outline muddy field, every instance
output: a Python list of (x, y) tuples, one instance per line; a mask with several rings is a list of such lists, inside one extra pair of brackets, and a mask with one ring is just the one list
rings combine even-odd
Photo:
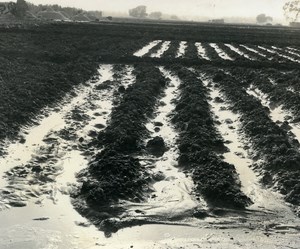
[(290, 28), (275, 28), (173, 24), (107, 23), (103, 24), (54, 24), (22, 28), (0, 29), (0, 82), (1, 86), (0, 99), (0, 249), (37, 248), (161, 248), (299, 248), (300, 234), (300, 57), (299, 33)]

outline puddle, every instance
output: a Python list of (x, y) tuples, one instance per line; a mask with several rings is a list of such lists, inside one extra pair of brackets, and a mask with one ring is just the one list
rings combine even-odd
[(213, 229), (201, 226), (197, 227), (167, 226), (168, 225), (147, 225), (140, 227), (135, 227), (128, 229), (119, 231), (111, 242), (103, 243), (103, 248), (125, 249), (132, 248), (155, 249), (206, 249), (212, 248), (217, 249), (235, 249), (239, 248), (252, 249), (258, 249), (262, 248), (267, 249), (280, 249), (284, 248), (297, 249), (300, 241), (298, 234), (287, 235), (281, 234), (270, 234), (267, 232), (252, 230), (248, 228), (232, 229)]
[(252, 58), (248, 55), (242, 52), (242, 51), (230, 44), (223, 44), (226, 46), (230, 48), (231, 50), (244, 57), (247, 59), (251, 60), (255, 60), (256, 59)]
[(221, 58), (225, 60), (229, 60), (233, 61), (233, 59), (226, 53), (221, 49), (219, 47), (216, 43), (210, 43), (209, 45), (213, 48), (214, 48), (217, 53), (219, 56)]
[(181, 57), (183, 57), (185, 54), (187, 46), (187, 42), (185, 41), (181, 41), (179, 47), (176, 57), (176, 58)]
[(161, 47), (157, 52), (150, 55), (150, 57), (154, 57), (159, 58), (163, 55), (165, 51), (167, 51), (171, 43), (170, 41), (166, 41), (162, 43)]
[(152, 42), (151, 42), (147, 45), (141, 49), (134, 53), (134, 56), (141, 57), (148, 53), (150, 49), (157, 45), (157, 44), (161, 42), (161, 40), (156, 40)]
[(210, 59), (207, 55), (205, 49), (200, 42), (196, 42), (195, 45), (197, 49), (198, 53), (198, 57), (199, 56), (204, 59), (206, 60), (210, 60)]

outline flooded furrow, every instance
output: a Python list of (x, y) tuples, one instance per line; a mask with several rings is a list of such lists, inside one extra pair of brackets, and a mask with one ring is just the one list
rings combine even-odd
[[(254, 146), (244, 133), (240, 115), (231, 111), (227, 98), (221, 90), (210, 78), (206, 78), (205, 83), (211, 90), (211, 103), (212, 109), (220, 122), (219, 128), (224, 138), (228, 141), (227, 146), (230, 150), (230, 151), (224, 154), (225, 160), (232, 163), (235, 167), (239, 175), (242, 185), (243, 192), (252, 198), (253, 204), (246, 209), (253, 211), (246, 216), (249, 222), (256, 221), (256, 226), (260, 227), (271, 224), (277, 224), (277, 226), (289, 224), (292, 228), (290, 232), (293, 233), (293, 231), (299, 224), (294, 213), (291, 208), (291, 206), (284, 201), (282, 195), (276, 192), (271, 189), (265, 188), (261, 185), (261, 174), (254, 171), (253, 166), (258, 163), (264, 164), (264, 160), (263, 157), (253, 159), (254, 152), (252, 146)], [(275, 226), (269, 229), (275, 231), (276, 230)]]
[(163, 41), (159, 40), (156, 40), (152, 42), (151, 42), (147, 45), (141, 49), (134, 53), (134, 56), (141, 57), (148, 53), (150, 49), (157, 45), (159, 43)]
[(245, 57), (247, 59), (251, 60), (255, 60), (255, 59), (244, 53), (242, 51), (230, 44), (223, 44), (226, 46), (231, 49), (231, 50), (235, 52), (241, 56)]
[(180, 43), (176, 57), (176, 58), (183, 57), (185, 54), (187, 46), (187, 42), (185, 41), (181, 41)]
[(221, 49), (219, 47), (216, 43), (210, 43), (209, 45), (213, 48), (214, 48), (217, 53), (219, 56), (221, 58), (225, 60), (229, 60), (233, 61), (233, 59)]
[[(111, 110), (114, 90), (118, 85), (114, 86), (113, 77), (113, 65), (102, 65), (99, 70), (99, 80), (94, 80), (77, 89), (75, 98), (65, 100), (69, 104), (62, 104), (61, 108), (51, 113), (41, 121), (39, 125), (26, 131), (25, 144), (12, 144), (7, 148), (8, 156), (2, 159), (1, 168), (1, 174), (6, 176), (1, 182), (1, 189), (2, 209), (6, 209), (0, 212), (1, 223), (0, 248), (67, 248), (82, 248), (94, 246), (99, 237), (103, 237), (96, 228), (74, 210), (69, 195), (77, 186), (75, 174), (87, 166), (89, 159), (87, 151), (88, 147), (85, 143), (88, 134), (95, 125), (100, 123), (105, 127)], [(127, 74), (124, 78), (125, 85), (133, 82), (130, 67), (126, 67)], [(99, 129), (104, 127), (96, 125)], [(12, 206), (17, 208), (7, 209)], [(107, 89), (107, 85), (112, 86)]]
[(164, 41), (162, 44), (160, 49), (156, 52), (150, 55), (150, 57), (161, 58), (164, 53), (165, 52), (166, 52), (171, 44), (171, 42), (169, 41)]
[[(248, 207), (248, 209), (253, 210), (269, 211), (278, 208), (278, 197), (274, 198), (275, 194), (270, 191), (263, 189), (259, 182), (259, 178), (251, 168), (254, 162), (248, 154), (248, 152), (244, 149), (245, 145), (245, 138), (242, 138), (242, 134), (239, 130), (241, 125), (239, 121), (239, 115), (231, 111), (229, 106), (226, 102), (224, 97), (216, 87), (212, 86), (208, 88), (212, 91), (210, 93), (211, 99), (210, 103), (212, 107), (212, 110), (220, 124), (218, 128), (225, 141), (229, 141), (227, 145), (226, 145), (230, 151), (223, 154), (225, 161), (234, 165), (239, 175), (242, 186), (242, 191), (251, 198), (254, 204)], [(204, 82), (206, 86), (212, 85), (211, 81), (205, 80)], [(269, 197), (271, 193), (272, 198)], [(284, 210), (288, 209), (286, 206)]]
[(272, 54), (275, 54), (290, 61), (299, 63), (300, 61), (300, 60), (295, 59), (291, 57), (278, 52), (279, 51), (272, 50), (274, 49), (269, 49), (262, 46), (259, 46), (257, 47), (268, 52)]
[(208, 57), (205, 49), (200, 42), (196, 42), (195, 45), (197, 48), (198, 52), (198, 56), (203, 59), (208, 60), (210, 60), (210, 58)]
[(289, 133), (288, 133), (291, 137), (296, 138), (300, 143), (300, 125), (296, 123), (288, 122), (290, 121), (293, 114), (283, 109), (282, 105), (277, 105), (273, 104), (268, 100), (268, 96), (261, 91), (257, 88), (252, 85), (246, 90), (248, 94), (253, 96), (259, 100), (263, 106), (269, 108), (270, 112), (270, 116), (274, 123), (276, 123), (284, 127), (289, 130)]
[(264, 54), (263, 54), (256, 50), (245, 45), (241, 44), (239, 45), (241, 46), (247, 50), (256, 54), (260, 56), (265, 58), (266, 57), (268, 56)]
[(292, 47), (286, 47), (286, 49), (290, 50), (288, 51), (293, 51), (299, 53), (300, 53), (300, 50)]
[(128, 211), (127, 215), (147, 219), (158, 219), (158, 221), (171, 221), (188, 219), (192, 216), (193, 212), (196, 207), (204, 209), (206, 205), (204, 201), (199, 199), (193, 194), (194, 186), (193, 180), (178, 168), (178, 149), (176, 144), (177, 134), (171, 122), (170, 116), (175, 108), (174, 101), (179, 97), (179, 90), (180, 80), (170, 72), (162, 67), (160, 67), (160, 71), (165, 78), (169, 78), (170, 82), (167, 88), (163, 94), (164, 97), (159, 101), (159, 105), (154, 115), (155, 117), (146, 124), (147, 129), (152, 133), (151, 137), (145, 141), (146, 147), (154, 141), (159, 141), (157, 145), (159, 151), (153, 151), (153, 148), (150, 149), (155, 155), (151, 157), (145, 156), (138, 157), (147, 168), (147, 165), (153, 173), (155, 182), (153, 185), (153, 191), (150, 198), (144, 203), (132, 203), (128, 202), (124, 204)]
[(300, 54), (298, 53), (296, 53), (296, 51), (291, 50), (287, 48), (285, 48), (285, 49), (273, 46), (271, 47), (275, 49), (289, 54), (294, 55), (298, 57), (300, 57)]

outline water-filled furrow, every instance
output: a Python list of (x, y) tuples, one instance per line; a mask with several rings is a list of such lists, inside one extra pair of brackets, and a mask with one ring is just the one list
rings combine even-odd
[[(113, 76), (113, 67), (109, 65), (101, 65), (99, 71), (99, 78), (85, 84), (75, 91), (77, 96), (72, 98), (69, 96), (59, 110), (55, 110), (42, 120), (39, 125), (27, 131), (26, 142), (18, 145), (13, 144), (8, 148), (9, 156), (3, 159), (7, 163), (7, 167), (2, 171), (8, 171), (8, 183), (4, 178), (1, 182), (2, 190), (2, 200), (7, 200), (7, 207), (11, 206), (22, 207), (0, 211), (1, 223), (4, 227), (0, 226), (1, 236), (13, 236), (7, 244), (11, 248), (20, 248), (21, 242), (27, 241), (29, 248), (39, 248), (52, 245), (56, 248), (60, 248), (76, 246), (82, 248), (88, 245), (93, 246), (96, 242), (96, 237), (101, 236), (95, 227), (91, 226), (89, 222), (75, 211), (71, 203), (69, 194), (77, 187), (75, 174), (87, 166), (89, 158), (86, 154), (88, 147), (77, 132), (94, 119), (98, 124), (97, 118), (101, 118), (105, 127), (111, 111), (108, 107), (114, 98), (113, 91), (109, 86), (114, 87)], [(29, 155), (19, 157), (17, 152), (13, 154), (13, 147)], [(130, 68), (125, 68), (124, 82), (131, 74)], [(83, 113), (77, 111), (80, 106)], [(85, 131), (79, 134), (85, 137)], [(23, 167), (13, 167), (17, 164)], [(34, 233), (39, 233), (38, 239)], [(0, 246), (2, 249), (2, 241)]]
[(286, 129), (289, 130), (289, 135), (293, 138), (297, 139), (299, 143), (300, 141), (300, 128), (299, 124), (295, 123), (289, 122), (293, 114), (285, 110), (282, 109), (284, 108), (280, 105), (276, 105), (272, 104), (271, 103), (268, 99), (269, 99), (268, 95), (265, 94), (258, 89), (252, 85), (247, 89), (247, 93), (253, 96), (259, 100), (262, 104), (264, 106), (270, 109), (270, 116), (274, 123), (276, 123), (280, 125)]
[(217, 53), (218, 53), (219, 57), (225, 60), (231, 60), (232, 62), (233, 58), (232, 58), (221, 49), (219, 47), (216, 43), (210, 43), (209, 45), (213, 48), (214, 48)]
[(171, 115), (175, 108), (174, 101), (179, 97), (179, 90), (180, 80), (169, 71), (161, 67), (160, 70), (163, 76), (170, 79), (168, 86), (165, 90), (153, 117), (146, 125), (147, 129), (151, 132), (151, 137), (145, 141), (148, 153), (153, 154), (153, 156), (139, 156), (141, 162), (150, 168), (153, 173), (154, 178), (153, 191), (150, 197), (146, 202), (138, 203), (132, 203), (128, 202), (122, 205), (127, 209), (128, 215), (136, 218), (166, 220), (181, 220), (190, 219), (197, 207), (203, 209), (207, 206), (204, 201), (198, 198), (193, 194), (194, 188), (193, 180), (178, 168), (178, 150), (176, 142), (177, 134), (171, 122)]
[(264, 54), (248, 46), (244, 45), (241, 44), (240, 46), (251, 52), (252, 52), (264, 58), (265, 58), (268, 56)]
[(259, 46), (257, 47), (268, 52), (272, 54), (274, 54), (286, 59), (290, 61), (299, 63), (300, 61), (300, 60), (295, 59), (291, 57), (278, 52), (278, 51), (273, 50), (275, 49), (271, 49), (261, 46)]
[(219, 207), (228, 208), (243, 208), (251, 202), (248, 197), (243, 194), (240, 190), (240, 183), (233, 165), (229, 164), (222, 160), (221, 154), (226, 151), (226, 147), (222, 138), (215, 126), (207, 100), (208, 96), (207, 91), (202, 82), (194, 73), (187, 69), (183, 68), (178, 68), (178, 75), (182, 83), (180, 87), (181, 91), (180, 97), (176, 103), (174, 115), (172, 119), (176, 128), (179, 132), (178, 142), (179, 154), (179, 166), (184, 168), (191, 173), (196, 186), (196, 192), (203, 196), (211, 208)]
[(296, 50), (292, 50), (287, 47), (285, 48), (281, 48), (273, 46), (272, 47), (272, 48), (277, 49), (285, 53), (287, 53), (291, 55), (293, 55), (297, 57), (300, 57), (299, 51), (298, 53)]
[[(255, 163), (248, 154), (248, 152), (245, 148), (245, 146), (248, 142), (241, 130), (240, 115), (232, 111), (229, 104), (227, 102), (225, 97), (209, 78), (204, 80), (205, 84), (211, 91), (210, 93), (211, 99), (210, 103), (212, 107), (212, 110), (219, 124), (218, 128), (225, 141), (229, 142), (225, 145), (228, 147), (229, 151), (223, 154), (226, 162), (233, 164), (238, 172), (242, 187), (243, 192), (253, 200), (253, 204), (248, 207), (249, 210), (254, 210), (267, 213), (272, 211), (278, 214), (283, 211), (291, 214), (291, 211), (287, 205), (283, 202), (281, 197), (277, 194), (268, 189), (265, 189), (259, 182), (259, 176), (255, 174), (252, 168), (254, 163)], [(261, 218), (262, 213), (258, 213), (257, 218), (254, 213), (248, 216), (249, 220), (256, 220)], [(203, 74), (201, 78), (206, 78)], [(271, 214), (269, 218), (273, 216)]]
[(247, 59), (251, 60), (255, 60), (255, 59), (244, 53), (238, 48), (230, 44), (225, 44), (225, 46), (229, 47), (231, 50), (235, 52), (241, 56), (245, 57)]
[[(9, 158), (5, 158), (8, 167), (2, 169), (9, 183), (10, 193), (6, 196), (8, 199), (13, 196), (13, 188), (19, 183), (27, 194), (20, 199), (24, 200), (29, 199), (34, 196), (30, 190), (26, 189), (26, 185), (33, 185), (38, 194), (37, 196), (48, 192), (53, 192), (53, 188), (61, 187), (56, 184), (56, 178), (60, 178), (61, 182), (65, 182), (65, 185), (70, 182), (74, 183), (74, 174), (80, 170), (87, 162), (83, 155), (81, 155), (83, 150), (85, 156), (93, 154), (92, 148), (89, 148), (88, 143), (97, 131), (105, 128), (106, 123), (112, 107), (113, 89), (119, 86), (112, 81), (112, 67), (109, 65), (102, 65), (99, 72), (101, 79), (87, 85), (81, 92), (77, 92), (78, 96), (72, 99), (70, 103), (62, 107), (60, 112), (54, 112), (44, 119), (38, 126), (27, 132), (29, 134), (25, 138), (25, 144), (13, 144), (12, 148), (18, 147), (26, 153), (27, 157), (13, 157), (14, 153), (9, 153)], [(39, 130), (42, 131), (38, 136), (34, 136)], [(5, 180), (2, 184), (6, 184)]]
[(187, 42), (185, 41), (181, 41), (176, 55), (176, 58), (184, 57), (186, 50), (187, 46)]
[(150, 42), (150, 43), (141, 49), (134, 53), (134, 56), (141, 57), (148, 53), (150, 49), (151, 49), (161, 42), (161, 40), (157, 40)]
[(238, 112), (241, 116), (240, 120), (242, 125), (241, 128), (247, 139), (251, 142), (252, 153), (252, 158), (257, 160), (255, 166), (256, 170), (262, 175), (262, 182), (268, 186), (272, 186), (281, 193), (286, 201), (294, 204), (295, 211), (298, 212), (299, 201), (297, 197), (299, 192), (297, 176), (299, 175), (299, 162), (293, 158), (300, 158), (299, 145), (295, 144), (288, 134), (284, 126), (280, 126), (273, 122), (269, 114), (269, 110), (265, 108), (259, 100), (248, 94), (244, 88), (240, 87), (240, 81), (219, 71), (211, 71), (216, 74), (213, 78), (217, 85), (227, 98), (231, 105), (232, 110)]
[(197, 48), (198, 52), (198, 56), (203, 59), (208, 60), (210, 60), (206, 53), (206, 51), (204, 47), (202, 46), (201, 42), (196, 42), (195, 45)]
[(164, 41), (162, 44), (160, 49), (156, 52), (150, 55), (150, 57), (157, 58), (163, 57), (161, 56), (163, 55), (165, 51), (167, 51), (171, 43), (170, 41)]

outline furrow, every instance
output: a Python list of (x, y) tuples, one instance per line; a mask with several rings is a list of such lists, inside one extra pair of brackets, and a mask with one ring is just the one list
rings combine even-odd
[(161, 47), (158, 51), (151, 54), (150, 57), (155, 58), (161, 58), (164, 53), (168, 50), (171, 44), (171, 41), (164, 41), (161, 46)]
[(158, 105), (153, 118), (150, 119), (146, 125), (147, 129), (151, 132), (151, 136), (145, 140), (147, 154), (144, 153), (138, 157), (143, 165), (151, 170), (153, 177), (153, 191), (150, 197), (144, 202), (139, 203), (131, 202), (121, 203), (121, 206), (127, 210), (127, 216), (142, 220), (173, 221), (179, 221), (190, 220), (193, 216), (197, 209), (205, 210), (206, 206), (204, 201), (196, 197), (194, 193), (194, 184), (192, 179), (178, 168), (178, 149), (176, 144), (177, 134), (171, 122), (171, 115), (175, 107), (173, 103), (179, 97), (179, 90), (180, 80), (169, 71), (161, 67), (160, 70), (162, 74), (169, 82), (167, 87), (158, 102)]
[(241, 88), (239, 82), (229, 75), (219, 72), (214, 71), (214, 82), (216, 82), (221, 91), (232, 105), (232, 110), (238, 112), (241, 116), (242, 129), (252, 145), (253, 153), (253, 158), (259, 159), (255, 166), (263, 176), (262, 182), (267, 185), (276, 187), (281, 193), (285, 195), (285, 200), (296, 205), (296, 211), (299, 204), (298, 198), (300, 190), (297, 186), (299, 185), (299, 180), (297, 180), (300, 173), (300, 154), (297, 146), (294, 145), (287, 133), (288, 132), (273, 122), (269, 115), (269, 110), (263, 107), (260, 101), (247, 93), (245, 89)]
[(185, 56), (187, 46), (187, 42), (185, 41), (181, 41), (179, 45), (178, 52), (177, 50), (176, 58), (181, 58)]
[(154, 47), (160, 43), (161, 43), (161, 40), (157, 40), (150, 42), (150, 43), (136, 52), (135, 51), (134, 56), (141, 57), (148, 53), (150, 49), (151, 50)]
[(207, 55), (205, 48), (202, 46), (201, 42), (196, 42), (195, 45), (197, 48), (198, 52), (198, 56), (203, 59), (208, 60), (210, 60), (208, 56)]
[(255, 60), (255, 59), (251, 57), (247, 54), (242, 51), (241, 50), (239, 47), (236, 47), (230, 44), (226, 44), (224, 45), (230, 48), (230, 49), (241, 56), (245, 57), (247, 59), (251, 60)]
[[(122, 208), (117, 204), (124, 200), (137, 202), (145, 199), (150, 191), (151, 174), (135, 155), (141, 152), (145, 147), (143, 143), (144, 139), (150, 135), (145, 125), (149, 117), (153, 115), (154, 110), (157, 99), (162, 93), (166, 86), (166, 79), (162, 77), (159, 69), (145, 65), (140, 65), (135, 67), (134, 72), (136, 76), (136, 83), (128, 87), (125, 91), (119, 104), (113, 108), (110, 116), (110, 120), (106, 128), (100, 132), (93, 144), (98, 147), (100, 151), (93, 158), (86, 169), (82, 171), (78, 174), (78, 178), (82, 185), (77, 194), (74, 194), (74, 204), (77, 210), (84, 216), (88, 218), (103, 231), (110, 233), (114, 231), (111, 227), (113, 221), (118, 228), (124, 225), (118, 217), (118, 213), (123, 213)], [(108, 219), (107, 215), (103, 216), (103, 209), (108, 211), (112, 219)]]
[(193, 73), (186, 69), (182, 69), (178, 68), (178, 75), (182, 83), (180, 86), (181, 92), (179, 100), (176, 103), (173, 120), (175, 126), (179, 133), (178, 144), (179, 142), (179, 166), (184, 167), (187, 171), (192, 173), (192, 177), (196, 185), (196, 191), (203, 196), (210, 206), (215, 207), (223, 207), (243, 208), (251, 203), (250, 199), (243, 194), (240, 189), (240, 183), (236, 172), (234, 166), (222, 160), (220, 154), (223, 154), (226, 150), (223, 139), (216, 129), (212, 117), (209, 105), (207, 101), (208, 93), (202, 82)]
[(242, 47), (248, 51), (249, 51), (255, 54), (260, 56), (260, 57), (264, 58), (268, 57), (266, 55), (248, 46), (240, 44), (240, 47)]
[(232, 58), (224, 51), (215, 43), (210, 43), (209, 45), (217, 52), (218, 56), (224, 60), (228, 60), (233, 61), (234, 59)]
[(178, 50), (180, 47), (180, 43), (181, 45), (180, 41), (172, 41), (169, 47), (163, 54), (163, 58), (167, 58), (174, 59), (176, 56), (177, 58)]

